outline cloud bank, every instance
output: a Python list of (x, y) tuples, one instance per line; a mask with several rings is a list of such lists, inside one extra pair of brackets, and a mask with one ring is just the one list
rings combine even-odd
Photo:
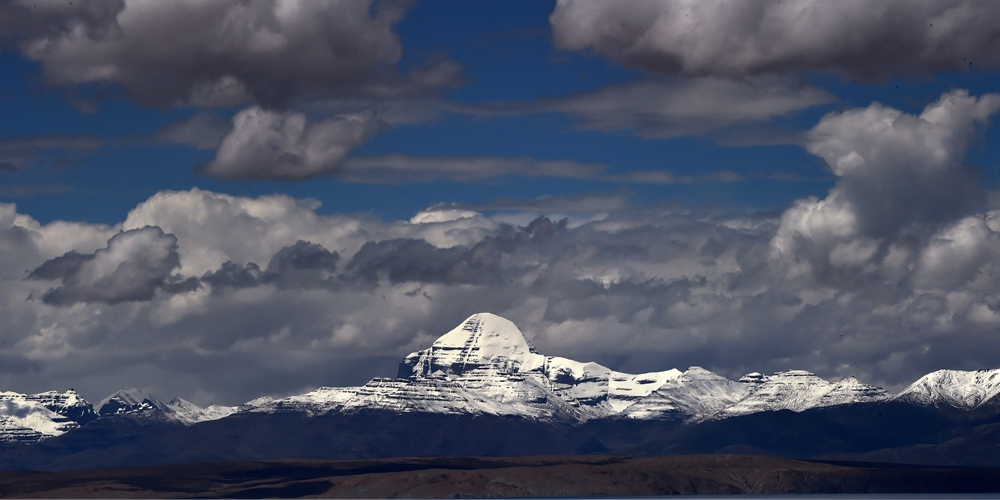
[[(0, 245), (6, 262), (0, 283), (1, 355), (14, 361), (0, 379), (3, 386), (25, 392), (72, 386), (95, 399), (128, 382), (167, 396), (179, 395), (200, 402), (238, 403), (263, 394), (288, 394), (320, 385), (358, 384), (375, 375), (391, 376), (400, 357), (427, 344), (473, 312), (491, 311), (514, 320), (543, 352), (600, 362), (629, 372), (699, 365), (728, 375), (799, 368), (832, 378), (852, 375), (894, 388), (936, 368), (995, 368), (1000, 314), (1000, 215), (964, 156), (1000, 105), (997, 94), (974, 96), (954, 90), (915, 116), (881, 105), (830, 113), (808, 132), (807, 150), (825, 160), (838, 181), (824, 198), (800, 199), (781, 214), (721, 213), (631, 207), (621, 195), (526, 201), (501, 200), (478, 207), (529, 213), (529, 218), (483, 216), (476, 208), (442, 204), (405, 221), (385, 222), (362, 215), (317, 215), (318, 202), (279, 195), (246, 198), (201, 191), (161, 192), (135, 207), (123, 222), (113, 227), (69, 222), (40, 224), (11, 205), (0, 206)], [(584, 210), (575, 224), (556, 218), (575, 209)]]
[(560, 0), (550, 18), (555, 45), (570, 50), (588, 49), (626, 65), (664, 74), (731, 78), (802, 71), (824, 71), (862, 80), (882, 80), (901, 75), (926, 75), (936, 71), (962, 69), (972, 66), (994, 69), (1000, 66), (1000, 39), (995, 20), (1000, 13), (1000, 5), (988, 0), (932, 0), (917, 2), (890, 0), (872, 3), (858, 0), (831, 2), (819, 0), (756, 0), (744, 2), (639, 0), (622, 5), (582, 0)]

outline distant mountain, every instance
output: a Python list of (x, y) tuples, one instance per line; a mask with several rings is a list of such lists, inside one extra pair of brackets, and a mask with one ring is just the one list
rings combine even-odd
[(883, 389), (861, 383), (852, 378), (833, 384), (805, 371), (789, 371), (767, 376), (754, 373), (734, 381), (695, 366), (683, 372), (676, 369), (639, 374), (617, 372), (599, 364), (539, 354), (512, 322), (493, 314), (483, 313), (471, 316), (459, 326), (437, 339), (429, 348), (405, 356), (396, 379), (376, 378), (364, 386), (349, 388), (323, 388), (301, 395), (242, 406), (244, 412), (301, 411), (313, 415), (376, 409), (398, 412), (426, 412), (456, 414), (514, 415), (536, 420), (578, 422), (599, 418), (665, 419), (692, 422), (785, 409), (800, 411), (819, 407), (886, 400), (890, 395)]
[[(124, 388), (92, 407), (74, 392), (34, 394), (0, 393), (0, 447), (8, 447), (6, 467), (70, 468), (98, 463), (110, 466), (240, 458), (250, 460), (287, 457), (352, 458), (414, 454), (636, 453), (648, 454), (737, 452), (779, 455), (798, 458), (829, 456), (846, 459), (882, 456), (945, 463), (964, 463), (960, 457), (974, 445), (978, 463), (1000, 464), (1000, 433), (990, 426), (1000, 425), (1000, 370), (972, 372), (944, 370), (925, 375), (897, 396), (851, 377), (834, 383), (798, 369), (767, 375), (751, 373), (735, 381), (699, 367), (635, 374), (622, 373), (600, 365), (540, 354), (513, 323), (492, 313), (475, 314), (428, 346), (403, 358), (396, 378), (377, 378), (360, 387), (323, 388), (281, 399), (262, 397), (234, 407), (220, 406), (199, 407), (180, 398), (164, 403), (138, 389)], [(948, 449), (948, 456), (936, 454), (928, 449)]]
[(1000, 369), (994, 370), (968, 371), (946, 370), (935, 371), (920, 378), (893, 398), (895, 400), (908, 402), (917, 405), (938, 407), (947, 406), (965, 410), (972, 410), (985, 405), (995, 405), (1000, 404), (996, 396), (1000, 393)]
[(0, 392), (0, 447), (7, 446), (33, 444), (48, 438), (61, 435), (93, 420), (96, 416), (89, 403), (72, 390), (61, 393), (52, 391), (29, 395), (12, 392)]

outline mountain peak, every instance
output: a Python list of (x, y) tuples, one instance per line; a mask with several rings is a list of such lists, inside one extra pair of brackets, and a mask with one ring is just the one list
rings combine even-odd
[(544, 362), (544, 357), (538, 354), (519, 329), (511, 321), (491, 313), (479, 313), (471, 316), (456, 327), (436, 340), (430, 348), (413, 353), (406, 357), (400, 367), (399, 378), (408, 378), (416, 376), (428, 376), (437, 373), (444, 375), (458, 375), (490, 364), (500, 372), (507, 373), (529, 370), (541, 366)]
[(498, 355), (510, 357), (528, 353), (536, 354), (535, 349), (513, 322), (492, 313), (478, 313), (469, 317), (458, 326), (440, 337), (433, 343), (433, 347), (444, 348), (464, 348), (475, 349), (479, 355), (484, 357)]
[(962, 409), (973, 409), (991, 400), (1000, 393), (1000, 370), (984, 370), (972, 371), (950, 370), (938, 370), (920, 378), (893, 398), (921, 405), (938, 407), (942, 405), (948, 405)]
[(167, 407), (161, 402), (157, 400), (147, 393), (139, 389), (129, 387), (125, 387), (101, 401), (94, 408), (97, 414), (101, 415), (133, 413), (150, 410), (167, 411)]

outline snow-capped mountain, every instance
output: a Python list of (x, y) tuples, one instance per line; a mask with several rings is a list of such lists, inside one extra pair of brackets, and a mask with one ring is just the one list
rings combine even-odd
[(171, 416), (186, 425), (192, 425), (201, 422), (220, 419), (230, 415), (236, 411), (237, 407), (215, 405), (211, 405), (206, 408), (202, 408), (190, 402), (180, 398), (176, 398), (165, 405), (168, 410), (167, 415)]
[(0, 446), (8, 446), (18, 444), (32, 444), (45, 439), (63, 434), (77, 428), (96, 417), (90, 404), (71, 389), (63, 393), (52, 391), (29, 395), (12, 392), (0, 392)]
[(1000, 390), (1000, 369), (996, 370), (963, 371), (953, 370), (939, 370), (923, 376), (893, 398), (895, 400), (903, 401), (922, 406), (940, 407), (946, 405), (965, 410), (971, 410), (987, 404), (1000, 404), (996, 397)]
[(98, 403), (94, 408), (96, 413), (100, 415), (116, 415), (144, 413), (169, 412), (167, 406), (147, 393), (135, 388), (126, 387), (109, 396)]
[(290, 411), (311, 416), (341, 414), (350, 415), (365, 411), (461, 415), (518, 416), (532, 421), (576, 424), (595, 419), (665, 420), (690, 424), (778, 410), (801, 412), (816, 408), (895, 401), (924, 406), (948, 406), (968, 411), (1000, 400), (1000, 370), (972, 372), (944, 370), (928, 374), (896, 396), (851, 377), (834, 383), (805, 371), (793, 370), (767, 375), (752, 372), (736, 381), (696, 366), (683, 371), (675, 369), (638, 374), (621, 373), (599, 364), (540, 354), (512, 322), (487, 312), (473, 315), (426, 348), (403, 358), (396, 378), (376, 378), (361, 387), (324, 387), (307, 393), (279, 399), (263, 397), (235, 407), (211, 405), (205, 409), (180, 398), (164, 404), (146, 392), (126, 387), (92, 407), (75, 392), (34, 394), (0, 393), (0, 444), (32, 443), (73, 430), (95, 418), (148, 418), (190, 426), (240, 413), (265, 414)]
[(202, 408), (188, 401), (177, 398), (168, 403), (163, 403), (144, 391), (134, 388), (123, 388), (98, 403), (94, 408), (98, 415), (128, 415), (138, 417), (155, 417), (178, 421), (185, 425), (192, 425), (196, 423), (223, 418), (235, 412), (238, 408), (225, 406), (212, 405), (207, 408)]
[(886, 400), (889, 396), (888, 392), (880, 388), (860, 383), (852, 377), (837, 383), (831, 383), (809, 372), (800, 370), (791, 370), (767, 376), (757, 373), (752, 373), (743, 377), (738, 381), (748, 386), (747, 396), (718, 413), (714, 418), (727, 418), (733, 416), (786, 409), (799, 412), (813, 408), (853, 403), (864, 403)]
[(699, 367), (691, 367), (686, 371), (654, 391), (649, 396), (640, 398), (622, 411), (624, 416), (636, 419), (670, 419), (694, 422), (706, 420), (718, 414), (723, 410), (737, 403), (749, 395), (753, 387), (748, 384), (732, 380)]
[(684, 372), (674, 369), (637, 375), (619, 372), (601, 365), (539, 354), (512, 322), (487, 312), (473, 315), (425, 349), (405, 356), (396, 379), (377, 378), (358, 388), (323, 388), (301, 395), (243, 405), (240, 412), (300, 411), (313, 414), (375, 410), (468, 414), (515, 415), (541, 420), (582, 421), (597, 418), (667, 419), (693, 422), (784, 409), (803, 411), (811, 408), (887, 400), (889, 394), (880, 388), (863, 384), (852, 378), (834, 384), (805, 371), (789, 371), (767, 376), (755, 373), (735, 381), (695, 366)]

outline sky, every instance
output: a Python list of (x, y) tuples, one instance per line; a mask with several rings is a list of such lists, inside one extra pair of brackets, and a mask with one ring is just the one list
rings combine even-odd
[(1000, 369), (1000, 132), (992, 124), (1000, 110), (1000, 3), (991, 0), (755, 1), (299, 1), (13, 0), (0, 8), (0, 389), (27, 393), (74, 388), (94, 403), (123, 386), (137, 387), (165, 400), (178, 396), (200, 404), (238, 404), (263, 395), (284, 396), (323, 386), (359, 385), (376, 376), (395, 376), (398, 362), (477, 312), (493, 312), (514, 321), (541, 353), (591, 361), (631, 373), (700, 366), (730, 377), (803, 368), (833, 381), (852, 376), (896, 391), (933, 369)]

